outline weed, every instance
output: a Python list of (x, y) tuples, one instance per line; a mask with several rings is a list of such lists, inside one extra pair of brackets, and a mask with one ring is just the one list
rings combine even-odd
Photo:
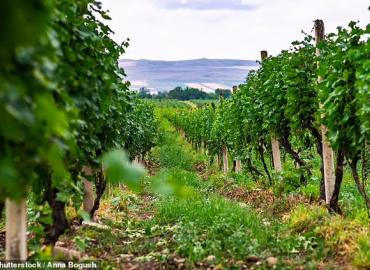
[(299, 233), (303, 232), (312, 231), (318, 226), (324, 222), (326, 217), (329, 215), (327, 209), (323, 207), (314, 205), (314, 206), (299, 205), (287, 216), (288, 220), (288, 225), (291, 230)]
[(158, 212), (154, 222), (161, 224), (179, 224), (179, 230), (174, 237), (177, 244), (177, 249), (180, 255), (187, 257), (193, 261), (197, 261), (202, 260), (208, 256), (213, 255), (220, 260), (224, 257), (233, 257), (239, 259), (243, 259), (247, 255), (253, 255), (260, 254), (270, 241), (274, 241), (272, 234), (269, 230), (269, 227), (264, 226), (262, 219), (248, 208), (242, 208), (236, 203), (228, 201), (219, 197), (212, 197), (208, 199), (202, 198), (196, 199), (192, 198), (181, 200), (174, 198), (168, 198), (160, 202), (158, 206)]

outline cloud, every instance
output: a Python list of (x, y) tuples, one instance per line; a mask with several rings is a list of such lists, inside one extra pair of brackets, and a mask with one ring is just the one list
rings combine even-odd
[(249, 4), (244, 0), (156, 0), (157, 4), (162, 7), (169, 9), (179, 9), (202, 10), (216, 10), (220, 9), (227, 10), (249, 10), (254, 8), (254, 6)]
[[(240, 8), (236, 9), (212, 8), (213, 2), (218, 7), (227, 1), (210, 0), (197, 2), (202, 3), (208, 3), (208, 9), (194, 8), (169, 8), (164, 6), (176, 2), (180, 6), (180, 0), (101, 0), (104, 8), (110, 9), (113, 20), (108, 23), (116, 33), (114, 37), (119, 43), (129, 37), (131, 41), (127, 53), (121, 57), (137, 59), (144, 58), (150, 59), (165, 60), (191, 59), (204, 57), (210, 58), (259, 59), (259, 50), (266, 50), (274, 56), (284, 49), (288, 49), (292, 41), (303, 38), (301, 30), (311, 34), (314, 19), (323, 19), (327, 32), (336, 31), (336, 26), (345, 26), (352, 20), (359, 20), (363, 28), (369, 21), (368, 0), (245, 0), (234, 2), (256, 7), (249, 10)], [(187, 5), (196, 0), (182, 2)]]

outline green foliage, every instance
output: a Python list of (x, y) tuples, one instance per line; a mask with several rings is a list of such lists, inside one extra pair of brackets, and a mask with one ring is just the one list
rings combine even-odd
[[(160, 146), (153, 149), (151, 153), (151, 158), (157, 163), (166, 168), (175, 168), (184, 170), (193, 171), (195, 163), (200, 159), (193, 150), (189, 146), (178, 134), (168, 121), (167, 119), (162, 119), (161, 126), (160, 130), (162, 135), (160, 139)], [(166, 113), (168, 116), (168, 111)]]
[(142, 155), (145, 156), (158, 141), (158, 125), (157, 121), (155, 117), (154, 109), (154, 105), (148, 102), (136, 99), (135, 98), (135, 103), (132, 109), (126, 115), (127, 119), (122, 127), (121, 136), (120, 140), (124, 142), (124, 149), (128, 151), (132, 160), (136, 156)]
[(368, 37), (370, 30), (370, 25), (365, 29), (361, 29), (355, 22), (351, 22), (348, 29), (342, 28), (338, 28), (338, 33), (330, 35), (326, 41), (321, 47), (322, 53), (320, 60), (320, 67), (319, 74), (323, 77), (323, 81), (319, 86), (319, 90), (320, 100), (322, 104), (321, 112), (324, 116), (321, 121), (329, 128), (329, 138), (334, 148), (343, 150), (348, 158), (353, 160), (358, 159), (364, 149), (364, 142), (369, 139), (370, 135), (370, 104), (369, 106), (370, 94), (369, 88), (370, 82), (370, 41)]
[(219, 101), (210, 99), (208, 100), (191, 100), (192, 103), (196, 105), (198, 106), (196, 107), (201, 107), (209, 105), (213, 103), (217, 105), (219, 103), (217, 102)]
[(353, 265), (357, 267), (359, 269), (366, 269), (370, 267), (370, 233), (366, 233), (368, 234), (361, 235), (357, 241), (358, 245), (357, 249), (354, 255)]
[(161, 166), (169, 168), (179, 168), (187, 170), (191, 170), (193, 166), (192, 160), (187, 154), (186, 155), (181, 147), (182, 146), (171, 145), (163, 147), (159, 149), (154, 151), (154, 155), (158, 158), (158, 160)]
[[(291, 192), (307, 183), (308, 179), (317, 179), (311, 175), (319, 170), (323, 163), (322, 152), (322, 132), (320, 128), (325, 125), (328, 129), (328, 137), (335, 153), (344, 153), (346, 160), (351, 167), (354, 179), (362, 196), (370, 203), (365, 182), (368, 178), (367, 167), (369, 167), (368, 144), (370, 132), (369, 81), (369, 52), (370, 44), (369, 35), (370, 27), (361, 28), (353, 21), (348, 28), (338, 28), (338, 33), (328, 35), (327, 39), (317, 46), (312, 36), (307, 36), (301, 41), (294, 41), (290, 50), (286, 50), (275, 56), (264, 59), (259, 70), (249, 72), (246, 82), (239, 86), (239, 90), (228, 100), (221, 100), (217, 107), (208, 105), (194, 110), (182, 111), (177, 114), (168, 116), (178, 130), (184, 131), (188, 140), (197, 149), (203, 145), (210, 156), (219, 155), (223, 148), (227, 147), (232, 158), (246, 162), (247, 170), (253, 175), (262, 176), (256, 171), (264, 171), (267, 175), (269, 167), (266, 161), (271, 155), (271, 137), (279, 141), (285, 161), (293, 162), (299, 165), (300, 170), (296, 173), (286, 168), (283, 176), (284, 180), (276, 185), (278, 192)], [(316, 56), (316, 48), (321, 51), (321, 56)], [(317, 83), (320, 75), (322, 82)], [(362, 158), (362, 166), (358, 165)], [(316, 160), (321, 158), (321, 164)], [(323, 180), (323, 174), (319, 177)]]
[(212, 98), (212, 95), (208, 94), (207, 93), (194, 88), (187, 88), (183, 89), (180, 87), (176, 87), (176, 88), (170, 91), (169, 91), (167, 95), (169, 99), (185, 100), (200, 99), (208, 99)]
[(84, 237), (84, 238), (78, 236), (74, 238), (74, 242), (75, 244), (81, 252), (85, 252), (86, 248), (88, 247), (89, 243), (88, 244), (89, 239), (88, 237)]
[(167, 114), (166, 116), (175, 126), (175, 127), (184, 131), (186, 135), (188, 140), (194, 145), (200, 146), (203, 143), (208, 150), (213, 151), (217, 151), (217, 147), (219, 147), (219, 143), (212, 140), (211, 135), (213, 126), (215, 119), (215, 106), (212, 102), (211, 104), (207, 104), (200, 109), (191, 111), (187, 110), (183, 110), (177, 113), (173, 114)]
[(140, 180), (146, 175), (146, 171), (141, 165), (137, 164), (131, 164), (127, 156), (124, 151), (120, 150), (116, 150), (108, 153), (103, 156), (103, 166), (106, 172), (106, 176), (108, 180), (112, 183), (118, 183), (122, 182), (132, 189), (136, 190), (140, 189)]
[(327, 248), (339, 254), (344, 254), (356, 269), (366, 269), (369, 265), (369, 228), (365, 226), (355, 219), (344, 219), (343, 217), (336, 215), (329, 215), (324, 207), (316, 206), (298, 205), (289, 216), (287, 221), (289, 229), (293, 232), (308, 236), (312, 238), (323, 239), (325, 248)]
[[(3, 1), (0, 16), (2, 19), (2, 25), (0, 31), (0, 36), (2, 37), (0, 40), (0, 61), (7, 64), (13, 60), (11, 59), (14, 55), (14, 48), (19, 47), (31, 47), (35, 45), (39, 42), (39, 38), (45, 30), (50, 19), (50, 10), (52, 6), (49, 1), (32, 0), (25, 3), (19, 0), (13, 1)], [(4, 64), (0, 69), (7, 68)]]
[(242, 209), (236, 206), (235, 204), (219, 198), (212, 198), (208, 200), (191, 198), (186, 200), (167, 199), (160, 203), (156, 219), (156, 223), (161, 224), (176, 223), (181, 224), (181, 228), (176, 234), (174, 240), (178, 243), (177, 250), (181, 256), (185, 256), (192, 261), (200, 261), (210, 255), (215, 255), (218, 261), (222, 258), (225, 251), (230, 251), (233, 257), (241, 259), (247, 254), (252, 255), (260, 254), (260, 253), (268, 242), (273, 240), (268, 228), (262, 225), (261, 219), (248, 209)]
[(293, 211), (290, 215), (288, 223), (290, 229), (296, 232), (303, 232), (312, 231), (318, 226), (324, 223), (326, 217), (329, 215), (324, 207), (314, 206), (307, 207), (306, 205), (298, 205)]
[[(144, 89), (140, 90), (139, 94), (137, 95), (141, 98), (154, 99), (171, 99), (184, 101), (189, 100), (198, 100), (215, 99), (220, 95), (220, 91), (216, 92), (216, 94), (211, 94), (207, 93), (195, 88), (187, 88), (189, 87), (183, 88), (179, 86), (178, 86), (168, 92), (161, 92), (157, 94), (159, 95), (151, 95)], [(229, 92), (224, 94), (230, 96), (230, 90), (225, 90)]]
[[(170, 109), (168, 108), (178, 109), (182, 109), (189, 108), (189, 105), (184, 102), (176, 100), (168, 99), (153, 99), (149, 102), (152, 102), (157, 108), (163, 108)], [(150, 100), (147, 100), (148, 102)]]
[(150, 179), (151, 184), (150, 185), (151, 191), (157, 194), (164, 196), (169, 196), (173, 195), (179, 198), (193, 198), (199, 196), (198, 192), (201, 188), (201, 184), (198, 177), (194, 173), (185, 171), (181, 169), (176, 168), (172, 169), (168, 169), (160, 172), (157, 176)]
[(310, 198), (313, 200), (318, 200), (320, 195), (319, 188), (319, 186), (317, 182), (312, 182), (314, 183), (310, 183), (305, 186), (300, 187), (300, 190), (305, 197)]
[(301, 174), (299, 171), (292, 169), (288, 170), (284, 170), (280, 175), (278, 175), (277, 179), (274, 183), (274, 192), (276, 195), (287, 194), (294, 192), (301, 186)]
[[(111, 182), (123, 181), (131, 187), (136, 188), (139, 180), (143, 175), (143, 169), (131, 166), (128, 157), (132, 159), (138, 155), (145, 155), (157, 142), (157, 124), (154, 118), (154, 107), (146, 102), (136, 99), (128, 89), (128, 83), (124, 81), (125, 73), (118, 65), (118, 58), (124, 53), (128, 43), (119, 44), (111, 39), (112, 32), (104, 21), (110, 19), (100, 2), (89, 0), (78, 1), (68, 0), (55, 1), (34, 0), (24, 3), (17, 1), (5, 1), (0, 13), (3, 20), (0, 30), (0, 109), (1, 120), (0, 133), (0, 201), (6, 198), (19, 199), (31, 192), (35, 207), (44, 205), (47, 197), (50, 205), (50, 193), (56, 191), (56, 200), (80, 208), (82, 199), (82, 168), (89, 165), (94, 171), (101, 170), (101, 160), (103, 155), (108, 178)], [(128, 154), (119, 151), (109, 152), (115, 149), (124, 149)], [(42, 233), (34, 232), (37, 237)], [(59, 210), (62, 214), (64, 209)]]
[(232, 94), (230, 90), (226, 89), (217, 89), (216, 88), (215, 93), (218, 98), (222, 97), (226, 99), (226, 98), (230, 98)]
[[(40, 186), (41, 176), (38, 172), (38, 167), (47, 165), (56, 173), (54, 178), (68, 177), (63, 161), (66, 150), (72, 146), (72, 133), (69, 124), (69, 114), (73, 114), (73, 108), (68, 113), (64, 104), (60, 104), (57, 100), (62, 99), (62, 94), (57, 88), (53, 80), (55, 76), (55, 63), (57, 55), (53, 42), (53, 37), (48, 26), (50, 7), (42, 1), (32, 1), (24, 6), (17, 1), (10, 3), (8, 0), (6, 4), (9, 8), (3, 18), (8, 18), (0, 32), (1, 46), (1, 56), (4, 60), (0, 69), (0, 112), (2, 119), (2, 124), (0, 128), (0, 150), (2, 154), (0, 160), (2, 171), (0, 178), (1, 191), (0, 198), (9, 197), (16, 199), (25, 196), (27, 186)], [(15, 26), (16, 21), (19, 28), (23, 30), (15, 36), (15, 32), (9, 33)], [(30, 24), (26, 18), (39, 14), (37, 19)], [(33, 12), (37, 7), (41, 8), (34, 14)], [(22, 8), (18, 9), (21, 4)]]

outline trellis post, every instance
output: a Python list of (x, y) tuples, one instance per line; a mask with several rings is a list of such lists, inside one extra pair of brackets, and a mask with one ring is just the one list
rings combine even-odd
[(6, 199), (6, 252), (5, 256), (6, 260), (15, 260), (13, 261), (26, 260), (27, 258), (27, 236), (26, 232), (27, 222), (27, 216), (26, 199), (24, 198), (19, 201), (12, 200), (10, 199)]
[(222, 149), (223, 165), (223, 171), (224, 173), (228, 173), (229, 169), (228, 164), (228, 150), (226, 145), (224, 145)]
[[(278, 140), (276, 139), (274, 135), (271, 135), (271, 142), (273, 158), (273, 162), (274, 168), (277, 172), (281, 172), (282, 171), (282, 167), (280, 149), (280, 144)], [(268, 55), (267, 51), (261, 51), (261, 60), (264, 61), (268, 56)]]
[[(333, 195), (335, 183), (334, 155), (334, 152), (330, 145), (328, 141), (327, 135), (328, 129), (325, 125), (321, 125), (321, 129), (323, 153), (324, 174), (325, 190), (325, 194), (326, 204), (330, 204), (331, 199)], [(324, 22), (321, 20), (316, 20), (314, 24), (315, 36), (316, 46), (324, 39), (325, 31)], [(316, 55), (319, 56), (321, 55), (320, 49), (317, 46), (316, 51)], [(318, 83), (320, 83), (323, 79), (320, 75), (318, 78)], [(325, 115), (320, 116), (325, 118)]]
[[(237, 159), (236, 161), (235, 159), (235, 171), (236, 173), (240, 173), (242, 169), (241, 161)], [(238, 86), (233, 86), (232, 90), (233, 94), (236, 94), (238, 91)]]
[(91, 167), (89, 166), (83, 166), (82, 171), (84, 175), (83, 180), (84, 188), (83, 207), (84, 211), (88, 213), (90, 213), (94, 205), (94, 188), (93, 183), (89, 180), (85, 178), (93, 176), (93, 171)]

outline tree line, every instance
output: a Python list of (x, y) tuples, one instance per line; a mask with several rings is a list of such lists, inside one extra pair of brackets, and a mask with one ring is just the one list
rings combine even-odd
[(144, 99), (172, 99), (184, 101), (189, 100), (213, 100), (217, 99), (221, 96), (225, 98), (230, 98), (231, 94), (231, 91), (227, 89), (216, 89), (214, 93), (207, 93), (198, 89), (194, 88), (187, 88), (189, 87), (183, 88), (178, 86), (171, 90), (167, 92), (160, 92), (155, 95), (150, 94), (147, 89), (143, 88), (139, 90), (138, 97)]

